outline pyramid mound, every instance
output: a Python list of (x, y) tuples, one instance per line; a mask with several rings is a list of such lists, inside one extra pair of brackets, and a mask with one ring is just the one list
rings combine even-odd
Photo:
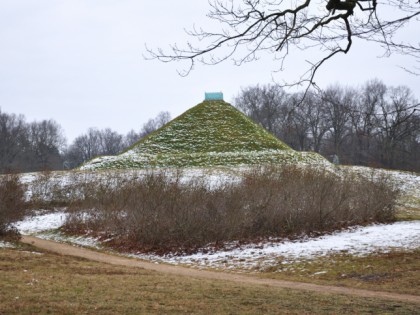
[(252, 151), (273, 150), (290, 150), (290, 148), (251, 120), (238, 110), (231, 105), (222, 101), (204, 101), (170, 122), (166, 125), (152, 134), (136, 143), (130, 148), (140, 153), (155, 154), (168, 154), (218, 152)]
[(249, 165), (265, 163), (296, 162), (304, 159), (314, 161), (323, 158), (316, 154), (297, 152), (293, 150), (231, 105), (221, 100), (215, 101), (205, 101), (192, 108), (153, 133), (137, 142), (120, 155), (99, 157), (92, 160), (83, 165), (80, 169), (134, 168), (212, 166)]

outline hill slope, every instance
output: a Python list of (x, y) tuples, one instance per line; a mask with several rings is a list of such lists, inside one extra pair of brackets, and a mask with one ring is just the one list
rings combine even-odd
[(314, 153), (300, 153), (293, 150), (247, 117), (231, 105), (223, 101), (204, 101), (183, 114), (148, 136), (142, 139), (120, 155), (99, 157), (88, 162), (80, 168), (85, 169), (128, 168), (170, 167), (213, 166), (249, 165), (267, 163), (279, 163), (305, 161), (312, 163), (325, 162), (322, 157)]
[(185, 153), (224, 152), (275, 150), (289, 150), (290, 148), (251, 120), (231, 105), (222, 101), (205, 101), (192, 108), (163, 127), (137, 143), (132, 148), (137, 152), (152, 154), (161, 154), (170, 153), (174, 154)]

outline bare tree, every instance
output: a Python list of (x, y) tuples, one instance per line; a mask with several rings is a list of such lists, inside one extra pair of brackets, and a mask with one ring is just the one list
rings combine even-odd
[(128, 147), (134, 144), (142, 138), (162, 127), (166, 124), (171, 120), (171, 114), (167, 111), (162, 111), (154, 118), (149, 119), (146, 123), (144, 123), (141, 129), (138, 133), (134, 130), (130, 130), (124, 138), (125, 147)]
[(24, 146), (26, 145), (26, 125), (23, 116), (19, 116), (12, 114), (5, 113), (0, 111), (0, 174), (13, 169), (17, 169), (21, 170), (21, 165), (17, 162), (17, 158), (22, 151)]
[[(328, 129), (325, 119), (320, 95), (309, 91), (306, 97), (302, 102), (302, 93), (288, 94), (282, 88), (277, 85), (267, 85), (261, 86), (257, 85), (247, 87), (241, 89), (234, 102), (235, 106), (270, 132), (274, 134), (293, 148), (299, 150), (312, 150), (319, 152), (325, 135)], [(298, 107), (296, 103), (300, 103)]]
[(240, 92), (234, 101), (235, 106), (252, 119), (261, 125), (270, 132), (279, 137), (280, 120), (285, 118), (285, 111), (289, 96), (281, 87), (274, 85), (265, 85), (261, 86), (257, 85), (241, 89)]
[(93, 158), (100, 155), (100, 141), (98, 132), (99, 131), (91, 127), (86, 134), (83, 134), (74, 139), (73, 143), (71, 144), (66, 153), (66, 159), (72, 167), (79, 165), (84, 162)]
[(135, 130), (131, 130), (125, 135), (124, 139), (124, 143), (126, 148), (129, 147), (137, 142), (141, 137), (139, 133), (138, 134)]
[(89, 128), (87, 132), (77, 137), (69, 147), (66, 153), (66, 160), (70, 167), (75, 167), (89, 160), (102, 155), (115, 155), (136, 142), (143, 137), (161, 127), (171, 120), (170, 112), (160, 112), (156, 117), (145, 123), (138, 134), (133, 129), (125, 136), (113, 131), (109, 128), (99, 130), (95, 128)]
[(376, 79), (367, 82), (358, 92), (356, 96), (357, 99), (350, 111), (351, 129), (351, 148), (352, 162), (356, 164), (369, 165), (377, 159), (374, 156), (376, 149), (375, 147), (379, 124), (377, 115), (379, 108), (385, 103), (387, 88), (384, 83)]
[(337, 85), (328, 87), (322, 94), (322, 102), (323, 110), (325, 114), (325, 118), (328, 123), (329, 129), (328, 128), (329, 138), (332, 143), (332, 147), (327, 154), (332, 154), (340, 156), (343, 142), (349, 131), (350, 115), (351, 110), (354, 106), (356, 92), (352, 88), (344, 89)]
[(400, 150), (404, 151), (404, 144), (406, 140), (419, 135), (420, 130), (418, 130), (418, 120), (420, 108), (420, 104), (414, 98), (410, 89), (404, 86), (398, 86), (400, 87), (390, 88), (388, 96), (389, 100), (381, 104), (377, 117), (378, 117), (380, 130), (379, 135), (379, 141), (381, 148), (381, 160), (384, 165), (392, 168), (396, 167), (396, 157)]
[(30, 145), (31, 153), (31, 160), (30, 162), (32, 170), (55, 169), (60, 169), (62, 165), (62, 158), (61, 154), (66, 146), (66, 141), (63, 130), (59, 124), (53, 120), (42, 120), (44, 121), (29, 123), (28, 130), (28, 138)]
[[(306, 97), (302, 99), (302, 93), (288, 94), (278, 87), (265, 86), (264, 88), (257, 86), (242, 89), (235, 100), (235, 105), (250, 117), (267, 129), (272, 132), (283, 141), (296, 150), (311, 150), (320, 153), (329, 158), (335, 155), (339, 156), (342, 163), (404, 169), (409, 170), (420, 170), (420, 104), (413, 97), (410, 90), (406, 87), (388, 87), (380, 81), (376, 79), (367, 82), (358, 88), (342, 87), (338, 85), (331, 86), (323, 92), (308, 91)], [(284, 97), (276, 97), (268, 98), (270, 102), (264, 103), (268, 99), (261, 96), (267, 91), (282, 91)]]
[(296, 140), (298, 145), (293, 146), (300, 150), (312, 150), (319, 153), (325, 136), (330, 127), (329, 123), (327, 122), (325, 110), (322, 101), (322, 94), (309, 91), (304, 99), (302, 101), (302, 93), (294, 94), (291, 99), (293, 100), (289, 106), (288, 122), (293, 126), (292, 130), (294, 131)]
[(266, 51), (280, 61), (278, 70), (282, 70), (287, 64), (288, 56), (295, 51), (305, 51), (308, 68), (296, 81), (284, 83), (286, 86), (306, 83), (308, 88), (313, 83), (317, 70), (326, 62), (338, 54), (347, 54), (351, 49), (354, 39), (358, 39), (358, 45), (363, 41), (374, 42), (383, 48), (386, 55), (398, 53), (412, 56), (416, 61), (420, 61), (420, 46), (418, 42), (411, 43), (398, 38), (398, 36), (409, 22), (417, 25), (419, 30), (420, 0), (385, 0), (380, 2), (376, 0), (330, 0), (323, 2), (312, 0), (289, 1), (261, 0), (210, 0), (211, 10), (206, 16), (220, 23), (221, 29), (211, 31), (195, 28), (187, 33), (197, 40), (197, 44), (188, 43), (184, 48), (174, 44), (167, 53), (161, 48), (156, 50), (148, 49), (149, 57), (165, 62), (178, 61), (187, 61), (188, 65), (180, 74), (187, 75), (197, 63), (214, 65), (231, 59), (238, 65), (255, 60)]
[(171, 116), (169, 112), (165, 111), (162, 111), (154, 118), (149, 119), (146, 123), (144, 123), (141, 130), (140, 131), (140, 138), (142, 138), (162, 127), (166, 124), (171, 120)]
[[(287, 105), (287, 114), (284, 114), (286, 118), (282, 126), (281, 138), (288, 144), (293, 148), (297, 150), (310, 150), (310, 127), (308, 118), (306, 114), (307, 111), (310, 110), (307, 106), (308, 102), (302, 102), (300, 93), (295, 94), (291, 95), (290, 100)], [(298, 103), (301, 103), (300, 106), (297, 106)]]
[(37, 171), (47, 169), (53, 170), (62, 168), (62, 155), (66, 145), (66, 140), (61, 126), (56, 122), (52, 120), (45, 120), (38, 122), (27, 123), (22, 115), (9, 114), (0, 112), (0, 173), (11, 171)]
[(66, 160), (74, 167), (88, 160), (101, 155), (113, 155), (117, 154), (126, 147), (123, 140), (123, 136), (108, 128), (101, 130), (94, 128), (89, 128), (87, 132), (77, 137), (70, 146), (66, 154)]
[(124, 149), (125, 144), (123, 141), (123, 136), (114, 131), (113, 131), (109, 128), (105, 128), (107, 129), (101, 130), (98, 132), (98, 136), (100, 144), (100, 153), (106, 155), (113, 155), (117, 154)]

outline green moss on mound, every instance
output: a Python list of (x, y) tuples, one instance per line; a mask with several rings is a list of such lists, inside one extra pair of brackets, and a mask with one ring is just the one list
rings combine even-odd
[(276, 150), (290, 150), (290, 148), (251, 120), (231, 105), (222, 101), (205, 101), (200, 104), (192, 108), (163, 127), (135, 144), (129, 149), (144, 154), (170, 154), (193, 153), (218, 152), (253, 151)]
[(85, 169), (171, 167), (197, 167), (247, 165), (274, 163), (322, 163), (325, 159), (314, 153), (296, 152), (250, 119), (231, 105), (223, 101), (204, 101), (178, 117), (148, 136), (142, 139), (118, 156), (99, 157), (88, 162), (80, 168)]
[(227, 166), (250, 165), (277, 164), (296, 164), (319, 165), (330, 164), (321, 155), (311, 152), (298, 152), (289, 150), (283, 151), (261, 151), (225, 153), (202, 153), (180, 154), (166, 154), (135, 156), (110, 156), (100, 157), (83, 166), (82, 169), (116, 169), (139, 168), (171, 168), (194, 167), (204, 167)]

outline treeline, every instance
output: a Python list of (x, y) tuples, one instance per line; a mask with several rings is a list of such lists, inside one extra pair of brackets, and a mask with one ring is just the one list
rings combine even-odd
[(117, 154), (137, 141), (167, 123), (171, 118), (169, 112), (161, 112), (154, 118), (146, 122), (138, 132), (132, 130), (126, 135), (120, 134), (108, 128), (100, 130), (95, 128), (89, 128), (86, 133), (79, 136), (68, 146), (62, 127), (53, 120), (44, 120), (40, 122), (26, 122), (24, 116), (2, 112), (0, 107), (0, 173), (69, 169), (76, 167), (86, 161), (101, 155), (112, 155)]
[[(253, 86), (242, 89), (234, 101), (235, 106), (293, 148), (297, 150), (318, 152), (327, 158), (343, 164), (359, 165), (416, 171), (420, 171), (420, 105), (407, 86), (389, 87), (377, 80), (372, 80), (357, 88), (334, 85), (323, 91), (309, 91), (304, 98), (302, 93), (287, 93), (278, 85)], [(68, 169), (76, 167), (88, 160), (101, 155), (115, 155), (171, 120), (170, 112), (162, 112), (145, 123), (138, 132), (132, 130), (125, 136), (108, 128), (102, 130), (91, 128), (67, 145), (61, 126), (53, 120), (27, 123), (22, 115), (3, 113), (0, 108), (0, 173)]]
[(150, 133), (158, 129), (171, 120), (170, 112), (161, 112), (154, 118), (150, 119), (145, 123), (143, 125), (139, 132), (132, 130), (125, 135), (120, 134), (108, 128), (100, 130), (95, 128), (91, 128), (84, 134), (78, 136), (68, 148), (65, 153), (65, 168), (73, 168), (95, 157), (103, 155), (116, 155)]
[(63, 135), (62, 128), (54, 120), (46, 120), (38, 122), (27, 123), (22, 115), (9, 114), (5, 113), (0, 110), (0, 172), (4, 173), (10, 171), (23, 171), (39, 170), (48, 168), (53, 169), (59, 169), (62, 164), (62, 153), (65, 148), (65, 139)]
[(325, 90), (317, 92), (309, 91), (303, 101), (301, 93), (291, 94), (287, 93), (277, 85), (255, 86), (244, 88), (235, 99), (235, 106), (296, 150), (315, 151), (332, 160), (338, 161), (343, 164), (362, 165), (386, 168), (420, 171), (420, 105), (407, 86), (390, 87), (378, 80), (372, 80), (357, 88), (334, 85), (329, 87)]

